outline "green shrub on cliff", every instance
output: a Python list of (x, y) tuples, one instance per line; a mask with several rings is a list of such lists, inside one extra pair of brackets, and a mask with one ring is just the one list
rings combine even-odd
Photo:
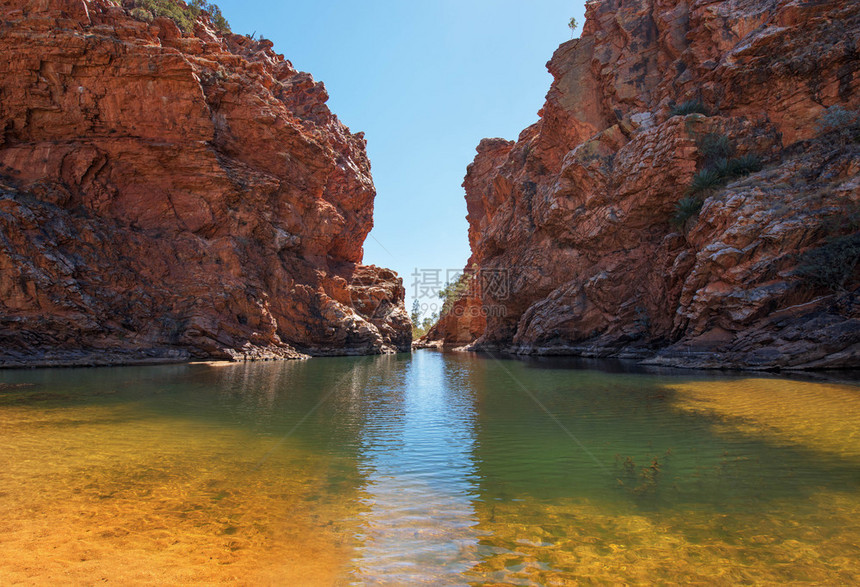
[(153, 18), (147, 18), (147, 13), (153, 17), (164, 17), (172, 19), (182, 31), (187, 32), (192, 31), (197, 17), (197, 12), (190, 7), (181, 4), (172, 0), (134, 0), (134, 8), (132, 12), (132, 16), (140, 20), (151, 21)]
[(698, 138), (696, 142), (699, 152), (701, 153), (707, 165), (712, 164), (718, 161), (727, 159), (733, 155), (734, 150), (727, 136), (715, 133), (708, 133)]
[(208, 13), (213, 24), (218, 31), (222, 33), (229, 32), (231, 31), (230, 25), (222, 13), (220, 9), (216, 4), (207, 2), (200, 0), (191, 0), (190, 6), (198, 11), (198, 16), (200, 12), (204, 12)]
[(835, 141), (842, 145), (860, 141), (860, 112), (846, 109), (840, 105), (835, 105), (830, 107), (821, 115), (816, 124), (816, 129), (819, 136), (827, 135), (833, 137)]
[(689, 195), (705, 195), (717, 189), (722, 186), (724, 182), (724, 178), (718, 170), (711, 168), (705, 168), (697, 173), (693, 178), (691, 183), (687, 191)]
[(709, 116), (709, 112), (707, 108), (701, 100), (688, 100), (679, 105), (674, 106), (670, 111), (670, 117), (679, 116), (684, 116), (697, 113), (702, 115)]
[(718, 160), (700, 171), (694, 176), (687, 190), (687, 196), (704, 197), (724, 186), (731, 180), (737, 179), (761, 170), (763, 166), (761, 159), (756, 154), (749, 154), (736, 158)]
[(759, 171), (764, 167), (761, 158), (751, 153), (739, 157), (729, 158), (735, 151), (727, 136), (714, 133), (709, 133), (699, 138), (696, 142), (704, 161), (704, 168), (695, 174), (686, 192), (686, 196), (677, 203), (672, 222), (679, 226), (683, 226), (701, 210), (704, 198), (724, 186), (730, 181)]
[(709, 133), (696, 140), (699, 151), (703, 158), (704, 166), (694, 177), (687, 191), (688, 195), (704, 195), (721, 187), (730, 181), (760, 171), (763, 166), (761, 158), (755, 154), (749, 153), (739, 157), (731, 157), (736, 150), (727, 136), (714, 133)]
[(727, 160), (718, 164), (715, 168), (720, 175), (727, 180), (739, 178), (762, 170), (763, 164), (760, 157), (754, 154), (747, 154), (740, 157)]
[(439, 292), (438, 296), (443, 301), (439, 314), (440, 318), (448, 313), (453, 307), (456, 302), (467, 294), (473, 283), (473, 275), (464, 273), (455, 281), (448, 283), (445, 288)]
[(860, 263), (860, 233), (856, 233), (829, 239), (824, 245), (810, 250), (801, 255), (798, 267), (795, 273), (811, 285), (836, 291), (844, 290), (855, 274)]
[(134, 7), (130, 12), (131, 16), (137, 20), (145, 22), (150, 23), (154, 20), (154, 15), (148, 10), (144, 8), (140, 7)]
[(182, 31), (187, 33), (193, 31), (195, 23), (200, 14), (204, 12), (208, 13), (213, 24), (219, 32), (230, 32), (230, 26), (217, 5), (201, 0), (193, 0), (188, 4), (174, 0), (133, 0), (133, 7), (130, 13), (133, 18), (150, 23), (154, 17), (164, 17), (172, 19)]
[(688, 196), (683, 198), (676, 204), (675, 213), (672, 219), (672, 223), (679, 227), (683, 227), (689, 219), (695, 216), (701, 209), (703, 205), (703, 200), (696, 196)]

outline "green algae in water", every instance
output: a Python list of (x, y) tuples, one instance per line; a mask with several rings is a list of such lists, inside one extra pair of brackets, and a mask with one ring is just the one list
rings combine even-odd
[(386, 581), (401, 584), (557, 584), (569, 582), (780, 582), (856, 583), (860, 578), (860, 436), (860, 394), (856, 385), (755, 377), (681, 373), (659, 375), (566, 368), (559, 362), (529, 363), (421, 351), (411, 356), (321, 359), (291, 363), (0, 372), (0, 440), (5, 448), (0, 475), (0, 582), (95, 582), (103, 578), (126, 582), (220, 582), (329, 584)]

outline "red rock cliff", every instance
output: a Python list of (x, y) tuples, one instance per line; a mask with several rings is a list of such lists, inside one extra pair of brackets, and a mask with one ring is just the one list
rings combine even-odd
[(362, 133), (353, 134), (326, 108), (326, 88), (273, 52), (271, 42), (215, 32), (205, 15), (190, 33), (183, 33), (172, 20), (157, 17), (151, 24), (133, 19), (129, 10), (107, 0), (9, 0), (0, 7), (0, 125), (0, 359), (6, 364), (97, 362), (194, 357), (281, 357), (308, 354), (354, 354), (408, 349), (411, 335), (401, 280), (389, 270), (361, 266), (363, 241), (371, 228), (375, 192)]
[[(856, 265), (860, 251), (860, 150), (858, 50), (860, 3), (844, 0), (596, 0), (589, 2), (582, 38), (562, 44), (547, 66), (555, 78), (537, 123), (524, 131), (516, 142), (483, 141), (465, 179), (472, 260), (482, 273), (507, 275), (505, 288), (483, 288), (480, 302), (489, 318), (473, 348), (502, 349), (516, 352), (647, 358), (650, 362), (694, 367), (805, 368), (857, 366), (860, 362), (860, 308)], [(470, 326), (448, 316), (430, 336), (460, 345)], [(677, 208), (684, 197), (690, 209), (685, 216)]]

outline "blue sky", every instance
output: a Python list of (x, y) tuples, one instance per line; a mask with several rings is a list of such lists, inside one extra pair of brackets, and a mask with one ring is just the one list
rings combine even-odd
[[(325, 84), (330, 95), (329, 106), (353, 132), (365, 131), (377, 193), (374, 229), (365, 244), (365, 263), (391, 267), (403, 277), (407, 292), (407, 306), (411, 308), (416, 269), (440, 269), (443, 282), (448, 269), (462, 269), (469, 256), (465, 201), (461, 182), (479, 141), (486, 136), (515, 139), (521, 130), (535, 122), (551, 80), (544, 66), (557, 46), (571, 37), (566, 23), (574, 16), (582, 26), (585, 0), (438, 0), (431, 2), (406, 2), (385, 0), (310, 2), (277, 2), (273, 0), (219, 0), (219, 5), (236, 33), (258, 33), (274, 42), (275, 50)], [(423, 298), (422, 303), (439, 301)]]

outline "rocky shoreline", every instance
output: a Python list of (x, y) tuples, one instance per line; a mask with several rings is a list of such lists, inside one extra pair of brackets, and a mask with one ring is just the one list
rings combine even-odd
[(132, 366), (186, 363), (192, 359), (189, 353), (173, 349), (142, 349), (140, 350), (120, 352), (114, 350), (96, 351), (46, 351), (30, 354), (21, 354), (13, 352), (5, 352), (0, 355), (0, 369), (25, 369), (48, 368), (88, 367)]

